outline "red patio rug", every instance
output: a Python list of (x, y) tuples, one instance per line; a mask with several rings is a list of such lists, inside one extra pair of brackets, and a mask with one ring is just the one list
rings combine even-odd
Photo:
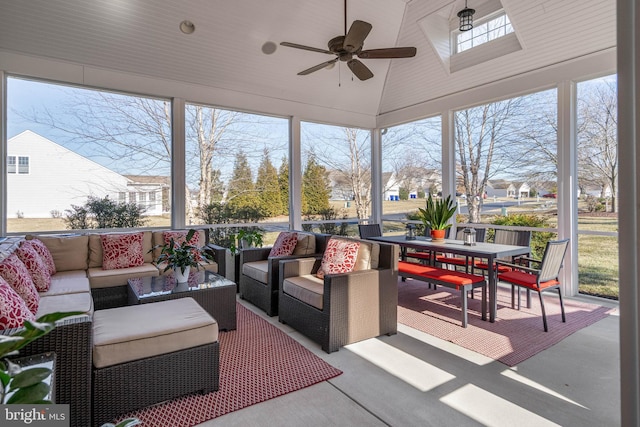
[(509, 366), (513, 366), (554, 345), (571, 334), (608, 316), (613, 310), (609, 308), (565, 299), (566, 323), (562, 323), (559, 301), (552, 291), (544, 294), (549, 332), (544, 333), (538, 294), (532, 292), (532, 308), (527, 310), (523, 291), (521, 310), (511, 309), (510, 289), (498, 288), (498, 309), (496, 322), (482, 321), (480, 315), (480, 289), (476, 290), (475, 299), (469, 299), (468, 315), (469, 323), (467, 328), (461, 328), (460, 298), (457, 292), (440, 287), (436, 290), (428, 289), (427, 284), (423, 282), (407, 279), (406, 283), (399, 281), (399, 295), (398, 322), (482, 354)]
[(219, 391), (203, 395), (194, 395), (181, 398), (126, 415), (139, 418), (145, 427), (189, 427), (260, 402), (295, 391), (340, 375), (342, 372), (315, 355), (286, 334), (241, 305), (237, 303), (237, 331), (221, 332), (219, 336), (220, 348), (220, 382)]

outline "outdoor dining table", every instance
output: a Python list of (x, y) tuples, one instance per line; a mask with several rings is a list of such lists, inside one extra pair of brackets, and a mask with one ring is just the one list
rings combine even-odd
[(430, 238), (424, 237), (417, 237), (412, 240), (408, 240), (405, 235), (398, 235), (394, 236), (384, 236), (370, 237), (367, 239), (371, 240), (398, 244), (400, 247), (402, 259), (406, 259), (406, 249), (410, 248), (418, 250), (434, 252), (448, 253), (483, 259), (487, 259), (488, 269), (487, 273), (488, 277), (490, 322), (495, 322), (497, 311), (497, 276), (494, 269), (494, 262), (496, 259), (529, 254), (531, 250), (528, 246), (521, 246), (479, 242), (472, 246), (464, 245), (463, 241), (459, 240), (446, 239), (444, 242), (433, 242)]

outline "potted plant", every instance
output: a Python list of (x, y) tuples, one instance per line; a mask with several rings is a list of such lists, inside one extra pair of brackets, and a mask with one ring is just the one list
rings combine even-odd
[(153, 262), (157, 265), (166, 262), (166, 266), (163, 271), (173, 270), (177, 282), (182, 283), (187, 282), (191, 268), (192, 267), (199, 269), (200, 265), (198, 255), (209, 259), (208, 254), (200, 248), (189, 244), (196, 230), (190, 229), (185, 238), (184, 243), (180, 244), (176, 243), (172, 237), (167, 244), (153, 246), (155, 247), (150, 250), (161, 248), (160, 256)]
[(457, 207), (449, 195), (443, 199), (434, 200), (430, 193), (425, 208), (419, 208), (419, 216), (425, 227), (429, 227), (433, 242), (444, 241), (445, 233), (446, 229), (450, 228), (452, 224), (448, 222), (455, 214)]

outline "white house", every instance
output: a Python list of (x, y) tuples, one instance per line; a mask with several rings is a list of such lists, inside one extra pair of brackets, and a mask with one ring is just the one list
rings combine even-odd
[(32, 131), (27, 130), (8, 140), (7, 155), (7, 217), (46, 218), (63, 214), (66, 209), (70, 209), (72, 205), (83, 205), (89, 196), (103, 198), (107, 196), (117, 201), (144, 200), (143, 204), (147, 209), (146, 214), (162, 214), (162, 187), (158, 185), (149, 185), (137, 189), (135, 181), (113, 171)]

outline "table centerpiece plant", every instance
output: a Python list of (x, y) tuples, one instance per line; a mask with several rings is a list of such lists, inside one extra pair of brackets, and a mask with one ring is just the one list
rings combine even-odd
[(429, 194), (425, 208), (419, 208), (419, 216), (425, 227), (429, 228), (433, 242), (440, 242), (444, 241), (446, 229), (450, 228), (453, 225), (448, 221), (455, 215), (457, 208), (457, 204), (454, 203), (450, 195), (444, 198), (434, 200), (431, 194)]
[(168, 243), (154, 246), (150, 252), (156, 249), (161, 249), (160, 254), (153, 264), (159, 265), (166, 262), (166, 265), (163, 271), (173, 270), (176, 279), (178, 283), (182, 283), (187, 282), (191, 268), (199, 269), (200, 263), (199, 259), (210, 259), (210, 254), (202, 248), (189, 244), (197, 230), (191, 228), (186, 235), (184, 242), (179, 244), (172, 237)]

